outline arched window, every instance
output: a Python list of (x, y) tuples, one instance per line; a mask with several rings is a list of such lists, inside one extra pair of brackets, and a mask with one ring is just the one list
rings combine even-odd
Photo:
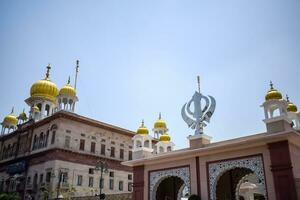
[(144, 143), (144, 147), (148, 147), (149, 148), (150, 147), (150, 143), (149, 140), (146, 140)]
[(164, 151), (164, 149), (161, 145), (159, 148), (159, 153), (163, 153)]
[(44, 136), (43, 131), (41, 134), (40, 132), (39, 143), (38, 148), (42, 148), (43, 146), (44, 140)]
[(32, 150), (35, 150), (37, 146), (37, 137), (38, 136), (34, 135), (33, 146), (32, 145)]
[(136, 141), (136, 146), (137, 148), (142, 147), (142, 142), (139, 140)]
[(171, 146), (168, 146), (167, 148), (167, 152), (173, 151), (172, 150)]
[(42, 147), (47, 147), (49, 135), (49, 130), (47, 130), (46, 136), (44, 140), (44, 146)]
[(42, 108), (42, 104), (40, 103), (36, 105), (38, 106), (36, 107), (38, 107), (41, 112)]
[(50, 105), (47, 104), (45, 108), (46, 116), (49, 116), (50, 114)]
[(5, 159), (6, 147), (4, 146), (2, 153), (2, 159)]

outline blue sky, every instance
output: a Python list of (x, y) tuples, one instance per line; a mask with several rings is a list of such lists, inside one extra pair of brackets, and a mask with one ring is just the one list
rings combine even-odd
[(31, 84), (35, 81), (44, 77), (45, 67), (50, 62), (52, 66), (51, 79), (60, 87), (65, 84), (70, 74), (74, 79), (76, 58), (80, 60), (77, 112), (82, 115), (133, 130), (139, 126), (143, 118), (148, 129), (152, 127), (160, 112), (168, 124), (172, 138), (179, 148), (187, 145), (186, 137), (192, 133), (181, 118), (180, 111), (183, 104), (190, 99), (196, 89), (196, 76), (200, 74), (202, 93), (214, 96), (217, 102), (217, 109), (204, 133), (213, 137), (213, 142), (265, 131), (263, 121), (263, 112), (260, 106), (268, 89), (268, 80), (273, 80), (275, 86), (284, 94), (288, 93), (293, 103), (300, 104), (299, 82), (300, 64), (300, 1), (255, 0), (205, 1), (200, 0), (174, 1), (164, 0), (140, 1), (91, 0), (83, 1), (66, 0), (62, 1), (21, 1), (1, 0), (0, 5), (0, 78), (1, 96), (0, 117), (3, 118), (15, 105), (15, 110), (20, 113), (23, 108), (29, 109), (23, 101), (28, 97)]

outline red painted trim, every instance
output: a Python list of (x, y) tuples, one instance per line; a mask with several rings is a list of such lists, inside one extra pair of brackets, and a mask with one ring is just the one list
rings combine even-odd
[(294, 176), (293, 174), (288, 141), (284, 140), (286, 141), (282, 141), (271, 143), (269, 143), (268, 146), (270, 154), (271, 162), (271, 170), (273, 175), (274, 183), (276, 198), (278, 200), (297, 200), (297, 196)]
[(142, 166), (137, 166), (133, 167), (133, 187), (132, 200), (140, 200), (144, 199), (144, 165), (140, 165)]
[(196, 170), (197, 184), (197, 192), (198, 196), (201, 196), (201, 183), (200, 176), (201, 178), (200, 173), (200, 169), (199, 156), (195, 157), (196, 166)]

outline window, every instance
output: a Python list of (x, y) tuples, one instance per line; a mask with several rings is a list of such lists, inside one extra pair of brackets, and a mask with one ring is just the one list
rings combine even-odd
[(113, 157), (115, 157), (115, 147), (111, 147), (111, 152), (110, 156)]
[(54, 144), (55, 140), (56, 131), (53, 131), (52, 133), (51, 144)]
[(44, 182), (43, 181), (43, 174), (40, 174), (39, 184), (40, 183)]
[(27, 178), (27, 183), (28, 185), (31, 184), (31, 177), (29, 175)]
[(131, 193), (132, 189), (132, 183), (130, 182), (128, 182), (128, 191), (130, 191)]
[(84, 151), (85, 145), (85, 140), (81, 139), (80, 140), (80, 145), (79, 149), (83, 151)]
[(95, 142), (91, 142), (91, 153), (95, 153), (95, 149), (96, 143)]
[(104, 179), (102, 179), (104, 178), (100, 179), (99, 183), (99, 187), (103, 189), (104, 187)]
[(83, 176), (82, 175), (78, 175), (77, 178), (77, 184), (78, 186), (82, 186)]
[(132, 151), (129, 151), (128, 158), (130, 160), (132, 160)]
[(61, 182), (63, 183), (67, 183), (68, 181), (68, 173), (66, 172), (61, 172)]
[(109, 175), (109, 177), (113, 178), (114, 176), (114, 172), (110, 172)]
[(93, 179), (94, 181), (93, 177), (89, 177), (89, 187), (93, 187)]
[(123, 181), (119, 181), (119, 191), (123, 191)]
[(47, 172), (46, 175), (46, 182), (49, 183), (51, 179), (51, 172)]
[(65, 136), (65, 146), (64, 144), (65, 148), (70, 148), (70, 143), (71, 137), (69, 136)]
[(105, 147), (106, 149), (105, 145), (106, 144), (101, 144), (101, 155), (105, 155)]
[(89, 174), (94, 174), (94, 168), (89, 168)]
[(114, 181), (115, 180), (111, 179), (109, 181), (109, 189), (112, 190), (114, 189)]
[(128, 180), (132, 180), (132, 174), (128, 174)]
[(124, 159), (124, 149), (120, 149), (120, 159)]

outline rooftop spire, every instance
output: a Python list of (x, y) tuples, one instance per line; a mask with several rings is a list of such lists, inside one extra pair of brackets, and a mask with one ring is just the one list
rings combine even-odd
[(12, 115), (14, 112), (14, 107), (13, 105), (11, 112)]
[(70, 84), (70, 75), (68, 78), (67, 84)]
[(289, 101), (289, 97), (286, 93), (286, 99), (288, 103)]
[(144, 119), (142, 119), (142, 122), (141, 127), (144, 127)]
[(74, 87), (76, 90), (77, 86), (77, 81), (79, 69), (79, 60), (77, 60), (76, 63), (76, 69), (75, 80)]
[(270, 82), (270, 89), (274, 89), (273, 86), (273, 82), (271, 80)]
[(161, 112), (159, 112), (159, 119), (161, 119)]
[(198, 87), (198, 91), (200, 94), (200, 76), (198, 74), (197, 79)]
[(50, 63), (49, 63), (46, 68), (47, 68), (46, 77), (45, 78), (46, 80), (49, 79), (51, 66), (50, 67)]

